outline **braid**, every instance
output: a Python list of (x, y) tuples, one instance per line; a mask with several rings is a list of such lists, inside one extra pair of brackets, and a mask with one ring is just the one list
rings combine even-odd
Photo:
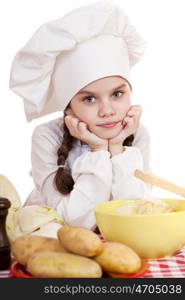
[[(74, 183), (73, 179), (71, 175), (71, 171), (72, 170), (61, 167), (59, 167), (56, 173), (54, 180), (57, 190), (61, 193), (65, 195), (69, 194), (72, 191)], [(64, 134), (63, 135), (63, 139), (62, 143), (57, 152), (58, 158), (57, 163), (58, 165), (65, 164), (65, 162), (67, 158), (69, 153), (73, 146), (73, 143), (75, 139), (70, 133), (64, 121), (63, 126), (63, 130)]]
[(134, 139), (134, 135), (133, 134), (129, 136), (124, 140), (123, 145), (124, 146), (132, 146), (133, 141)]

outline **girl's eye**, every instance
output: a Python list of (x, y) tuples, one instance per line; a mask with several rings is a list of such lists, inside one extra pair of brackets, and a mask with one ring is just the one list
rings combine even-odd
[(113, 93), (113, 97), (116, 98), (121, 97), (123, 94), (123, 92), (119, 91), (117, 91)]
[(93, 103), (95, 101), (95, 97), (91, 96), (88, 96), (84, 98), (81, 100), (89, 103)]

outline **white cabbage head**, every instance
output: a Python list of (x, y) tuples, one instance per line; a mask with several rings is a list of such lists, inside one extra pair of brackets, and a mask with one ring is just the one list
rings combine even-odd
[(22, 207), (22, 203), (19, 195), (17, 191), (13, 185), (10, 181), (6, 176), (0, 174), (0, 197), (5, 197), (11, 202), (11, 206), (8, 211), (8, 215), (6, 221), (6, 229), (9, 240), (12, 242), (18, 237), (25, 234), (30, 234), (41, 235), (45, 236), (56, 237), (58, 229), (62, 226), (63, 222), (61, 218), (53, 208), (46, 206), (33, 205)]
[(62, 226), (63, 222), (63, 221), (54, 209), (50, 207), (44, 206), (35, 205), (32, 205), (28, 206), (22, 207), (16, 210), (7, 224), (8, 230), (8, 235), (11, 242), (13, 241), (20, 236), (27, 234), (33, 234), (45, 236), (56, 237), (57, 229)]

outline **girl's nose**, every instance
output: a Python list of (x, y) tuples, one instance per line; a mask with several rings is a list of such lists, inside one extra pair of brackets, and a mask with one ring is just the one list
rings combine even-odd
[(101, 102), (99, 109), (99, 116), (102, 117), (107, 117), (111, 116), (115, 114), (115, 110), (114, 109), (109, 101), (106, 102), (102, 103)]

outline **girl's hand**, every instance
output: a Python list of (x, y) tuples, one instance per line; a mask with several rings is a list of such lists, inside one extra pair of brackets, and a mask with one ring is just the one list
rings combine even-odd
[(89, 131), (86, 123), (81, 121), (73, 115), (68, 115), (64, 118), (65, 122), (65, 123), (68, 128), (71, 135), (76, 138), (88, 144), (91, 149), (91, 151), (108, 150), (108, 140), (105, 140), (100, 138), (94, 134)]
[(131, 135), (135, 133), (139, 125), (139, 122), (142, 111), (142, 109), (140, 105), (134, 105), (130, 107), (130, 108), (122, 122), (123, 129), (120, 132), (117, 136), (109, 140), (108, 148), (110, 153), (112, 154), (112, 156), (120, 153), (124, 150), (123, 143), (126, 138)]

